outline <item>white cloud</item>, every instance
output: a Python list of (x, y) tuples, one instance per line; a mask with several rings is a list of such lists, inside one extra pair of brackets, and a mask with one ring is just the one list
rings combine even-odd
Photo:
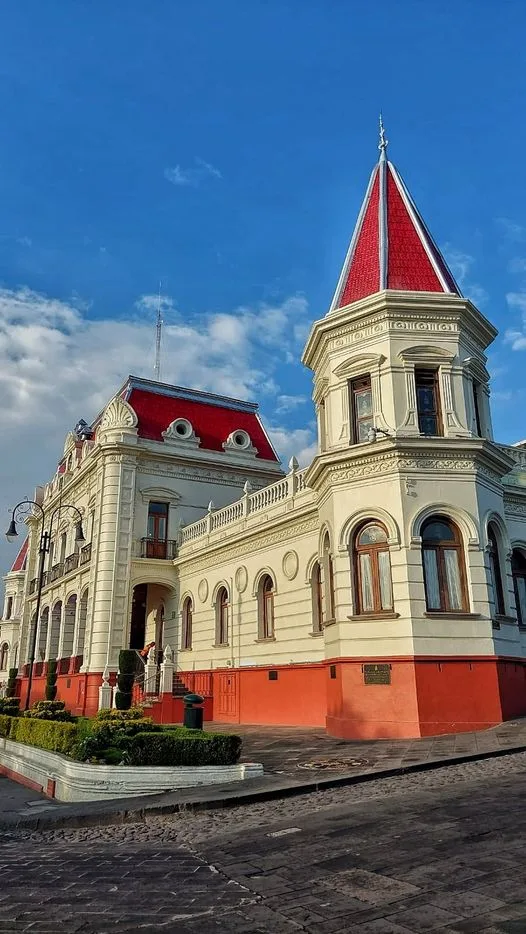
[(523, 313), (526, 313), (526, 292), (511, 292), (506, 294), (506, 300), (510, 308), (514, 310), (517, 310)]
[(198, 187), (201, 182), (208, 178), (214, 178), (221, 179), (223, 174), (215, 167), (201, 158), (195, 157), (193, 166), (184, 169), (178, 164), (173, 167), (166, 168), (164, 172), (164, 176), (168, 181), (177, 186), (183, 186)]
[(303, 395), (289, 395), (283, 394), (278, 396), (276, 412), (279, 414), (289, 412), (294, 410), (299, 406), (303, 405), (307, 401), (307, 397)]
[(523, 242), (526, 238), (526, 229), (524, 226), (508, 218), (502, 217), (496, 219), (496, 223), (499, 227), (506, 238), (514, 242)]
[(296, 457), (301, 467), (307, 466), (312, 460), (317, 452), (317, 441), (313, 430), (309, 428), (289, 429), (282, 427), (268, 425), (266, 426), (274, 446), (279, 453), (285, 466), (293, 455)]
[(470, 276), (471, 270), (475, 262), (475, 258), (471, 255), (455, 249), (450, 244), (446, 244), (444, 248), (444, 255), (449, 267), (463, 294), (477, 306), (484, 304), (488, 299), (488, 293), (480, 284), (470, 281)]
[[(92, 420), (128, 375), (153, 376), (155, 333), (153, 317), (136, 314), (128, 320), (90, 319), (81, 301), (61, 302), (25, 288), (15, 291), (0, 288), (0, 433), (2, 453), (0, 460), (0, 518), (7, 520), (8, 508), (27, 495), (32, 495), (35, 485), (49, 480), (61, 455), (65, 434), (81, 418)], [(293, 338), (293, 325), (309, 313), (306, 300), (293, 296), (281, 304), (244, 307), (231, 313), (207, 314), (187, 322), (179, 318), (164, 327), (162, 377), (165, 381), (248, 399), (267, 400), (267, 408), (272, 412), (281, 389), (276, 381), (286, 363), (287, 354), (300, 351)], [(290, 431), (277, 427), (273, 435), (280, 455), (307, 458), (314, 438), (311, 429)], [(135, 307), (152, 313), (157, 307), (158, 295), (143, 295)], [(1, 547), (0, 572), (8, 566), (12, 553)], [(164, 309), (175, 309), (172, 298), (163, 296)]]

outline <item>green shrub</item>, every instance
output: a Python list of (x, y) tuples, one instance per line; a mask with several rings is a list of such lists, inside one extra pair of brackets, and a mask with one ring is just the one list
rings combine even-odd
[(18, 672), (18, 667), (14, 667), (9, 669), (8, 678), (6, 689), (6, 698), (14, 698), (16, 690), (16, 680)]
[(77, 743), (77, 735), (78, 729), (76, 723), (71, 723), (27, 718), (11, 718), (9, 738), (18, 742), (24, 743), (70, 756)]
[(133, 650), (128, 649), (119, 651), (119, 671), (117, 677), (117, 690), (115, 696), (115, 705), (118, 710), (128, 710), (131, 706), (133, 685), (137, 668), (137, 653)]
[(49, 660), (48, 664), (46, 684), (45, 695), (47, 701), (54, 701), (57, 693), (57, 661), (53, 659), (54, 660)]
[(0, 716), (0, 737), (9, 738), (13, 717), (2, 713)]
[(241, 749), (242, 739), (236, 735), (203, 733), (199, 731), (199, 735), (192, 735), (190, 730), (185, 736), (178, 730), (151, 733), (140, 733), (130, 738), (127, 747), (127, 759), (130, 765), (145, 766), (191, 766), (232, 765), (238, 761)]
[(75, 751), (75, 757), (83, 761), (105, 759), (106, 749), (111, 748), (121, 750), (121, 759), (128, 747), (130, 738), (141, 732), (153, 733), (162, 731), (162, 726), (154, 723), (150, 718), (136, 718), (121, 716), (117, 710), (117, 716), (111, 717), (96, 718), (89, 722), (89, 729), (79, 739), (78, 747)]
[(95, 721), (108, 720), (114, 720), (123, 721), (140, 719), (144, 718), (144, 712), (143, 707), (132, 707), (126, 710), (118, 710), (114, 708), (108, 709), (107, 708), (99, 710), (95, 716)]
[(0, 699), (0, 714), (5, 714), (11, 716), (17, 716), (19, 712), (20, 699), (16, 697), (4, 697)]
[(138, 658), (136, 650), (124, 649), (119, 652), (118, 667), (119, 665), (119, 673), (124, 674), (135, 674), (137, 670)]
[(74, 719), (69, 711), (65, 710), (65, 701), (43, 700), (34, 703), (29, 710), (25, 711), (24, 716), (28, 718), (52, 721), (68, 722)]

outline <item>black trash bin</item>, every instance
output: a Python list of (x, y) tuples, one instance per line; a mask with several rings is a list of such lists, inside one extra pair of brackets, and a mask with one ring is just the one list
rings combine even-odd
[(184, 716), (183, 723), (184, 727), (191, 729), (203, 729), (203, 709), (202, 705), (204, 701), (204, 697), (191, 693), (184, 696)]

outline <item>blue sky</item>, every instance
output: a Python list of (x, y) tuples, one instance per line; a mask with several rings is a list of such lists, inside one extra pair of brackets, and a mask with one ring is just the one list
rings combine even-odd
[[(0, 38), (0, 307), (0, 388), (8, 401), (0, 428), (9, 452), (2, 479), (6, 508), (18, 489), (23, 496), (52, 471), (65, 432), (80, 416), (91, 417), (104, 396), (131, 372), (152, 374), (154, 295), (162, 279), (167, 326), (163, 377), (256, 398), (283, 454), (312, 451), (313, 427), (309, 374), (297, 363), (308, 323), (327, 311), (377, 149), (377, 115), (383, 109), (392, 160), (402, 173), (426, 221), (463, 283), (502, 334), (492, 353), (495, 434), (504, 442), (526, 437), (522, 371), (526, 357), (526, 194), (521, 163), (526, 146), (524, 45), (526, 6), (521, 2), (407, 0), (368, 2), (340, 0), (112, 0), (5, 0)], [(37, 456), (31, 436), (36, 422), (43, 428)]]

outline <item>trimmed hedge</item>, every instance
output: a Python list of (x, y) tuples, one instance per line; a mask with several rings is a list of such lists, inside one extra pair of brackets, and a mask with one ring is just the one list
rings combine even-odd
[(43, 700), (33, 703), (30, 709), (24, 712), (24, 717), (29, 718), (53, 721), (70, 722), (74, 719), (69, 711), (65, 710), (65, 701)]
[(127, 745), (127, 757), (129, 764), (140, 766), (193, 766), (232, 765), (238, 762), (242, 743), (241, 737), (235, 735), (204, 733), (198, 735), (189, 732), (185, 736), (180, 729), (151, 733), (140, 733), (132, 737)]
[(126, 710), (118, 710), (114, 708), (104, 708), (98, 711), (95, 716), (95, 721), (110, 720), (124, 721), (140, 719), (144, 718), (144, 712), (143, 707), (132, 707)]
[[(117, 716), (97, 719), (90, 722), (89, 731), (83, 735), (79, 742), (75, 752), (76, 757), (82, 761), (91, 760), (100, 760), (109, 761), (108, 753), (112, 750), (110, 758), (114, 760), (120, 750), (120, 762), (125, 758), (130, 738), (142, 732), (154, 733), (162, 731), (162, 726), (153, 722), (151, 718), (143, 718), (120, 716), (117, 710)], [(129, 711), (123, 711), (124, 716)]]
[(0, 698), (0, 713), (5, 714), (9, 716), (17, 716), (19, 712), (20, 703), (20, 699), (16, 697), (9, 697), (5, 696), (7, 697)]
[(137, 654), (134, 650), (124, 649), (119, 652), (119, 668), (117, 678), (117, 690), (115, 694), (115, 705), (118, 710), (126, 710), (131, 707), (132, 699), (132, 692), (137, 666)]
[(16, 717), (10, 717), (0, 714), (0, 735), (14, 741), (42, 748), (51, 751), (71, 755), (77, 742), (77, 725), (73, 723), (68, 723)]

